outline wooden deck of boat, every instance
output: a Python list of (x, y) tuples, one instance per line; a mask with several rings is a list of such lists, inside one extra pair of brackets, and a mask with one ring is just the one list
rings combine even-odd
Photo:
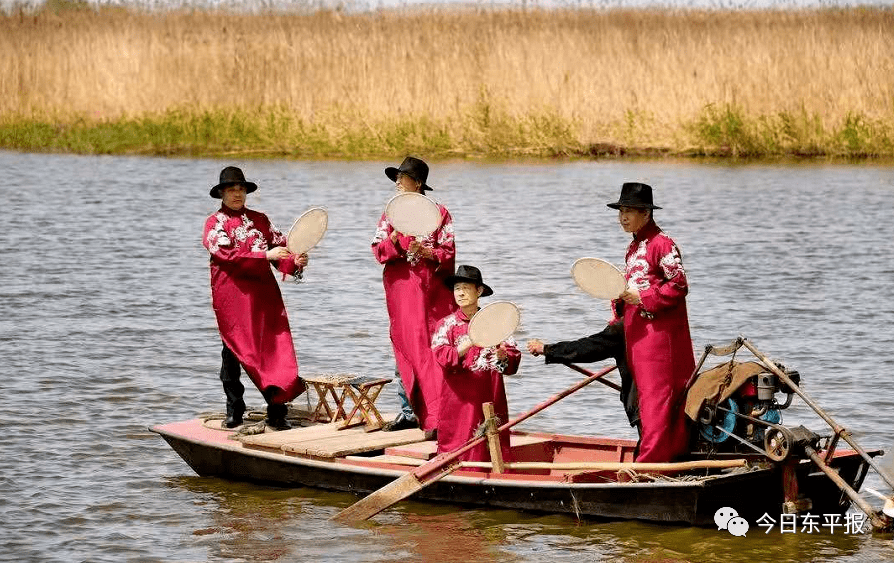
[[(373, 463), (408, 467), (421, 464), (435, 456), (437, 452), (437, 440), (426, 440), (424, 432), (418, 428), (389, 432), (379, 431), (365, 432), (363, 427), (340, 429), (338, 423), (324, 424), (315, 424), (283, 431), (235, 437), (245, 448), (280, 453), (291, 456), (333, 461), (339, 458), (351, 461), (365, 461)], [(512, 451), (520, 457), (542, 459), (550, 455), (546, 450), (550, 441), (549, 437), (512, 434), (510, 438)]]
[[(290, 418), (294, 424), (303, 425), (284, 431), (269, 431), (253, 435), (241, 435), (221, 427), (222, 420), (208, 419), (203, 422), (204, 431), (213, 430), (219, 436), (223, 435), (238, 442), (247, 449), (326, 461), (354, 463), (362, 462), (395, 467), (408, 467), (431, 459), (438, 453), (436, 440), (426, 440), (423, 430), (413, 429), (389, 432), (378, 430), (367, 432), (362, 424), (343, 429), (344, 420), (331, 423), (313, 422), (314, 414), (310, 408), (300, 404), (290, 406)], [(632, 461), (635, 442), (630, 440), (574, 436), (560, 436), (550, 433), (514, 431), (510, 432), (511, 460), (518, 462), (617, 461)], [(382, 416), (387, 420), (393, 419), (396, 415), (382, 412)]]
[(247, 448), (281, 452), (288, 455), (325, 459), (333, 459), (339, 457), (384, 449), (389, 447), (426, 441), (424, 433), (421, 429), (412, 429), (389, 432), (376, 431), (367, 433), (362, 426), (353, 428), (339, 429), (339, 423), (328, 423), (296, 428), (289, 430), (239, 437), (238, 439)]

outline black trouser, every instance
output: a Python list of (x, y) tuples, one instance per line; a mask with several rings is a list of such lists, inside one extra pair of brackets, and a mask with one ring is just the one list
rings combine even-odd
[(571, 363), (575, 362), (588, 363), (599, 361), (611, 358), (615, 360), (621, 380), (621, 389), (620, 398), (631, 426), (639, 427), (640, 420), (637, 389), (626, 360), (626, 352), (623, 323), (608, 324), (601, 332), (573, 341), (566, 341), (544, 346), (544, 354), (546, 363)]
[(239, 361), (230, 349), (224, 343), (221, 354), (222, 360), (220, 372), (220, 379), (222, 383), (226, 397), (227, 415), (240, 419), (245, 411), (245, 404), (243, 399), (244, 391), (244, 387), (240, 380), (241, 372), (241, 367)]
[[(241, 366), (237, 358), (227, 346), (223, 343), (220, 377), (227, 400), (227, 415), (239, 419), (244, 414), (246, 406), (243, 399), (244, 387), (240, 380), (241, 372)], [(272, 398), (280, 388), (271, 386), (261, 393), (267, 403), (267, 419), (275, 421), (285, 419), (288, 409), (286, 404), (272, 402)]]

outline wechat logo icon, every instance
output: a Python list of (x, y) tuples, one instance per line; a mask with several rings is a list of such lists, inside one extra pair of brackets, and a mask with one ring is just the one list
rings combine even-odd
[(749, 523), (744, 518), (740, 517), (735, 509), (728, 507), (722, 507), (715, 512), (714, 519), (715, 523), (718, 527), (718, 530), (727, 530), (731, 534), (735, 536), (744, 537), (749, 529)]

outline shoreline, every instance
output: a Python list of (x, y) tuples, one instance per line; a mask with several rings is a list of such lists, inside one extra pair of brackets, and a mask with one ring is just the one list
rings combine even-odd
[[(417, 153), (436, 160), (448, 158), (513, 160), (598, 159), (703, 159), (735, 162), (760, 161), (894, 162), (894, 134), (883, 121), (874, 124), (853, 118), (837, 130), (801, 137), (789, 134), (785, 143), (776, 140), (783, 132), (767, 132), (768, 118), (738, 119), (738, 128), (730, 129), (727, 122), (717, 121), (682, 125), (681, 130), (689, 135), (688, 142), (677, 146), (628, 145), (610, 141), (582, 142), (575, 138), (572, 124), (541, 130), (524, 121), (503, 120), (487, 129), (432, 123), (424, 119), (356, 128), (309, 124), (289, 118), (282, 110), (251, 112), (225, 110), (205, 112), (174, 111), (163, 114), (128, 118), (92, 120), (80, 115), (67, 118), (46, 118), (0, 116), (0, 149), (36, 153), (64, 153), (88, 155), (132, 155), (185, 157), (224, 157), (356, 160), (391, 159)], [(401, 131), (415, 130), (417, 134), (409, 139), (400, 137)]]

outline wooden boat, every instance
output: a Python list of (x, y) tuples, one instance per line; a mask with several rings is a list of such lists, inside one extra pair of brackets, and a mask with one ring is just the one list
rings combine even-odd
[[(715, 514), (719, 508), (731, 507), (752, 524), (765, 514), (778, 521), (785, 502), (796, 502), (814, 514), (842, 514), (852, 501), (808, 459), (791, 458), (778, 463), (756, 454), (713, 454), (713, 461), (738, 467), (707, 467), (709, 460), (695, 456), (690, 466), (666, 466), (673, 470), (642, 472), (632, 461), (635, 442), (629, 440), (511, 431), (511, 460), (517, 464), (510, 472), (496, 473), (492, 467), (462, 467), (417, 492), (414, 499), (547, 513), (563, 513), (581, 518), (628, 519), (715, 527)], [(289, 430), (235, 438), (234, 432), (221, 429), (219, 421), (196, 419), (153, 426), (151, 430), (161, 435), (197, 474), (288, 487), (312, 487), (365, 495), (394, 481), (433, 456), (437, 446), (419, 430), (365, 432), (363, 427), (339, 430), (337, 423), (315, 424)], [(828, 463), (852, 489), (859, 490), (868, 469), (868, 462), (855, 451), (838, 449), (829, 456)], [(702, 462), (706, 467), (680, 471)]]
[[(894, 499), (878, 494), (887, 501), (884, 511), (876, 510), (857, 494), (870, 468), (894, 489), (894, 479), (873, 460), (881, 450), (866, 450), (799, 388), (800, 375), (769, 359), (742, 336), (726, 345), (707, 345), (688, 384), (684, 410), (694, 424), (690, 460), (675, 464), (633, 464), (635, 442), (628, 440), (516, 431), (514, 426), (595, 380), (615, 386), (601, 379), (613, 366), (594, 374), (573, 364), (569, 366), (589, 377), (518, 417), (497, 427), (490, 404), (484, 404), (487, 436), (477, 437), (456, 451), (435, 456), (437, 445), (419, 430), (380, 432), (382, 417), (370, 417), (372, 401), (386, 379), (361, 384), (359, 396), (343, 381), (341, 395), (318, 383), (319, 405), (303, 418), (316, 421), (328, 393), (339, 398), (335, 410), (326, 407), (327, 420), (344, 415), (344, 423), (306, 423), (301, 427), (279, 432), (240, 436), (220, 428), (220, 421), (196, 419), (151, 427), (199, 474), (285, 486), (304, 486), (369, 495), (334, 518), (345, 523), (367, 518), (409, 495), (425, 500), (607, 519), (628, 519), (707, 526), (716, 526), (715, 516), (720, 508), (731, 508), (750, 523), (765, 517), (777, 522), (783, 514), (841, 515), (853, 504), (863, 512), (874, 530), (889, 531), (894, 527)], [(802, 427), (783, 427), (780, 412), (788, 407), (796, 394), (827, 424), (832, 433), (822, 436)], [(494, 463), (458, 462), (461, 452), (486, 439), (490, 441)], [(500, 458), (497, 434), (504, 431), (510, 435), (510, 463)], [(730, 360), (706, 371), (699, 371), (708, 356), (731, 356)], [(733, 360), (740, 349), (750, 350), (756, 361), (744, 362)], [(347, 415), (342, 408), (346, 396), (352, 397), (357, 407)], [(359, 407), (365, 427), (350, 427)], [(781, 404), (775, 397), (780, 393), (788, 396)], [(838, 449), (841, 440), (853, 449)]]

